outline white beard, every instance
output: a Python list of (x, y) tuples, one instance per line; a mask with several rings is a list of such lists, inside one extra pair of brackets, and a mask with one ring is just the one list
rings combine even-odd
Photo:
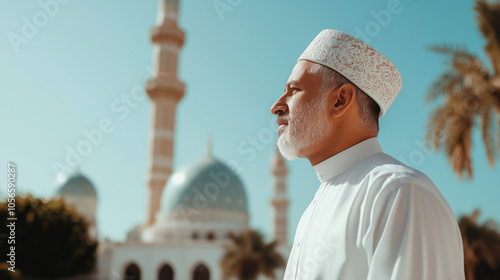
[(305, 106), (301, 111), (294, 113), (293, 120), (290, 119), (287, 126), (278, 139), (278, 147), (281, 153), (286, 159), (291, 160), (295, 159), (301, 156), (300, 152), (301, 150), (310, 146), (316, 141), (325, 137), (328, 131), (327, 110), (326, 111), (327, 105), (322, 95)]

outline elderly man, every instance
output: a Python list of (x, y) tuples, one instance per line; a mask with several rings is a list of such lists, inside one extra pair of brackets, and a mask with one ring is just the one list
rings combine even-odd
[(300, 57), (289, 78), (283, 95), (276, 102), (270, 111), (277, 116), (280, 152), (289, 160), (299, 157), (308, 158), (321, 183), (312, 201), (303, 214), (298, 225), (285, 273), (285, 279), (318, 280), (356, 280), (360, 279), (379, 280), (464, 280), (462, 239), (453, 212), (433, 182), (424, 174), (401, 163), (383, 152), (377, 138), (379, 129), (378, 119), (384, 115), (402, 87), (402, 79), (398, 71), (391, 61), (367, 44), (347, 34), (334, 30), (324, 30), (317, 36)]

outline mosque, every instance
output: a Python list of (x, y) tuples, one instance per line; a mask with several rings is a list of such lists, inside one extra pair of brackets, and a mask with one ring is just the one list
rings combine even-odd
[[(209, 145), (206, 154), (197, 160), (173, 172), (172, 168), (174, 144), (175, 111), (178, 103), (183, 98), (185, 86), (177, 77), (178, 56), (184, 41), (184, 33), (177, 25), (179, 0), (160, 0), (156, 26), (150, 31), (154, 49), (155, 76), (146, 82), (146, 90), (152, 103), (152, 119), (150, 129), (150, 151), (147, 184), (147, 205), (145, 221), (128, 232), (125, 242), (113, 242), (109, 240), (99, 240), (98, 256), (95, 270), (91, 274), (71, 279), (106, 280), (153, 280), (190, 279), (197, 280), (222, 279), (219, 262), (224, 253), (223, 245), (229, 241), (228, 234), (238, 233), (249, 228), (249, 217), (246, 190), (239, 176), (223, 162), (214, 156)], [(288, 170), (282, 157), (277, 151), (271, 160), (271, 172), (273, 180), (273, 196), (270, 202), (272, 209), (272, 239), (278, 241), (277, 249), (286, 261), (291, 248), (287, 240), (287, 209), (289, 202), (286, 193), (286, 178)], [(97, 189), (86, 176), (76, 172), (58, 178), (57, 196), (61, 196), (74, 205), (77, 210), (86, 217), (90, 224), (89, 233), (93, 238), (98, 239), (98, 231), (95, 220), (97, 201)], [(284, 267), (276, 273), (278, 278), (283, 277)]]

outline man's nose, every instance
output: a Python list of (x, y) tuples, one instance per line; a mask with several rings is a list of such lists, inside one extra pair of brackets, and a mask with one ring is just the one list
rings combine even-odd
[(282, 96), (281, 98), (276, 101), (271, 108), (271, 113), (276, 115), (280, 115), (288, 111), (288, 107)]

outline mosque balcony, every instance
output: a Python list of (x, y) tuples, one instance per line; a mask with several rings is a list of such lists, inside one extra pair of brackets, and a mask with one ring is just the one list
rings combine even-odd
[(182, 242), (204, 243), (223, 242), (227, 241), (231, 233), (238, 233), (248, 228), (248, 222), (228, 221), (194, 221), (180, 221), (172, 220), (166, 221), (164, 220), (168, 214), (159, 212), (156, 217), (157, 217), (155, 225), (151, 227), (152, 229), (152, 237), (146, 242), (161, 242), (159, 243), (171, 242), (175, 243)]
[(164, 25), (154, 26), (151, 31), (151, 39), (153, 43), (159, 44), (167, 42), (172, 42), (176, 44), (179, 48), (184, 44), (185, 33), (174, 24), (170, 25), (162, 24)]
[(271, 169), (272, 174), (276, 176), (286, 176), (288, 173), (288, 168), (284, 165), (274, 165)]
[(183, 96), (185, 91), (185, 85), (180, 81), (176, 79), (173, 79), (169, 77), (153, 77), (146, 82), (146, 90), (151, 99), (155, 99), (157, 97), (163, 96), (169, 97), (175, 100), (175, 101), (179, 101)]
[(289, 200), (287, 199), (277, 198), (275, 198), (271, 200), (271, 204), (274, 206), (281, 207), (287, 207), (289, 204)]

